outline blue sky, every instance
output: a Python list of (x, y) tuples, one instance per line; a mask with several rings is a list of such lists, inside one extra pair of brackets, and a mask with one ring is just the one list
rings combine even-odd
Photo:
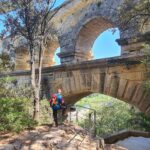
[[(116, 30), (116, 31), (113, 35), (111, 30), (107, 30), (105, 31), (99, 35), (94, 43), (92, 50), (93, 50), (94, 59), (105, 58), (116, 56), (119, 56), (121, 51), (121, 49), (119, 45), (114, 41), (119, 38), (120, 38), (119, 30)], [(58, 48), (55, 53), (55, 55), (54, 59), (56, 63), (56, 65), (60, 64), (60, 61), (57, 55), (56, 54), (60, 52), (60, 48)], [(55, 7), (56, 7), (62, 4), (65, 0), (56, 0), (56, 2)], [(0, 32), (3, 28), (3, 25), (0, 21)], [(0, 19), (2, 19), (2, 16), (0, 16)]]
[(62, 4), (65, 0), (56, 0), (55, 7), (56, 7)]

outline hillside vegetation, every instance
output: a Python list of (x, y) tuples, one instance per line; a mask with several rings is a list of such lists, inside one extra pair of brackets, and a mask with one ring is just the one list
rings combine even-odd
[[(150, 117), (149, 117), (145, 115), (136, 108), (124, 102), (111, 97), (99, 94), (93, 94), (80, 100), (76, 105), (87, 106), (96, 110), (97, 115), (96, 120), (97, 131), (97, 135), (102, 136), (106, 136), (119, 131), (129, 129), (145, 131), (150, 131)], [(80, 122), (81, 127), (82, 126), (86, 126), (88, 123), (88, 119), (84, 119), (86, 120)]]

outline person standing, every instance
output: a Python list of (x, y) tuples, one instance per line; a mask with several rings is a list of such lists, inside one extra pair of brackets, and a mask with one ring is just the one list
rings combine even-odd
[(64, 98), (63, 100), (61, 93), (61, 89), (58, 89), (56, 94), (53, 94), (50, 100), (50, 105), (52, 109), (53, 113), (53, 117), (55, 124), (56, 128), (58, 125), (58, 117), (57, 116), (58, 110), (62, 109), (62, 115), (63, 113)]

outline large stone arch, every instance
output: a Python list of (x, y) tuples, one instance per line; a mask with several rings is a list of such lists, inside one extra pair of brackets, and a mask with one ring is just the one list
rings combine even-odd
[(78, 34), (76, 41), (75, 47), (75, 51), (78, 53), (79, 51), (79, 53), (83, 53), (84, 54), (80, 56), (82, 57), (77, 58), (77, 61), (80, 60), (78, 61), (82, 60), (80, 61), (86, 60), (90, 60), (92, 57), (92, 47), (96, 39), (101, 33), (110, 28), (114, 27), (114, 25), (112, 23), (101, 17), (96, 17), (92, 18), (85, 23), (79, 31)]
[[(118, 16), (120, 12), (118, 8), (126, 1), (124, 0), (79, 0), (68, 0), (62, 6), (61, 5), (59, 11), (57, 8), (53, 11), (57, 10), (55, 15), (52, 19), (49, 24), (51, 26), (52, 24), (59, 40), (59, 44), (61, 49), (61, 51), (59, 55), (62, 64), (65, 63), (72, 63), (74, 62), (88, 60), (91, 56), (90, 52), (88, 53), (81, 52), (81, 48), (87, 47), (87, 49), (90, 49), (90, 46), (88, 47), (93, 40), (91, 40), (90, 41), (87, 45), (88, 46), (83, 46), (86, 40), (83, 37), (81, 41), (81, 33), (85, 31), (85, 26), (89, 26), (87, 25), (93, 22), (94, 25), (94, 21), (99, 20), (98, 24), (104, 23), (104, 26), (106, 22), (111, 24), (111, 26), (107, 26), (107, 28), (110, 27), (116, 27), (116, 23), (118, 19)], [(149, 23), (143, 28), (144, 30), (142, 31), (138, 29), (135, 30), (135, 25), (133, 28), (132, 24), (129, 29), (125, 31), (118, 27), (120, 31), (120, 37), (121, 37), (118, 41), (119, 45), (121, 45), (121, 54), (123, 55), (128, 54), (126, 55), (134, 54), (132, 53), (137, 54), (137, 52), (142, 52), (143, 46), (144, 41), (145, 43), (145, 37), (142, 35), (150, 31), (149, 24)], [(52, 54), (50, 54), (50, 47), (46, 50), (45, 57), (45, 61), (43, 66), (46, 67), (50, 66), (52, 65), (50, 64), (54, 62), (49, 62), (50, 59), (49, 59), (48, 55), (53, 55), (54, 51), (55, 50), (52, 50)], [(93, 39), (96, 37), (97, 32), (94, 36), (93, 34)], [(135, 0), (135, 5), (138, 1), (139, 0)], [(99, 32), (101, 32), (100, 27), (99, 28)], [(87, 37), (89, 38), (92, 37), (92, 36)], [(54, 45), (58, 45), (56, 44), (51, 44)], [(96, 29), (98, 30), (98, 26)], [(89, 33), (87, 33), (86, 38), (88, 34)], [(54, 46), (55, 48), (58, 46)], [(105, 30), (105, 28), (102, 29)]]
[[(77, 77), (72, 77), (60, 80), (58, 86), (54, 87), (56, 89), (55, 90), (60, 87), (61, 87), (64, 95), (65, 101), (69, 104), (74, 104), (82, 98), (89, 95), (93, 93), (98, 93), (110, 96), (118, 99), (136, 107), (141, 111), (147, 114), (148, 115), (150, 115), (150, 93), (145, 91), (144, 87), (142, 82), (133, 81), (130, 79), (123, 79), (112, 74), (101, 73), (95, 74), (96, 73), (90, 74), (90, 73), (86, 75), (82, 74)], [(88, 80), (86, 84), (83, 84), (84, 80), (86, 80), (85, 77)], [(104, 82), (100, 82), (100, 81), (100, 80)], [(74, 81), (71, 80), (75, 79), (74, 80)]]
[(57, 40), (50, 40), (48, 43), (45, 53), (43, 59), (43, 67), (49, 67), (54, 65), (55, 63), (53, 58), (54, 58), (55, 53), (56, 49), (60, 47), (59, 45), (59, 41)]
[[(29, 53), (27, 47), (23, 46), (19, 47), (15, 50), (15, 70), (30, 70), (30, 60)], [(44, 53), (43, 60), (43, 67), (49, 67), (54, 65), (55, 63), (53, 57), (54, 59), (54, 55), (56, 50), (59, 46), (59, 42), (58, 39), (52, 39), (48, 41), (47, 42), (47, 46)], [(36, 66), (37, 68), (38, 66), (38, 61), (39, 57), (38, 52), (35, 57), (36, 61), (37, 59)]]
[[(78, 38), (80, 39), (81, 37), (81, 32), (84, 32), (86, 25), (91, 22), (96, 20), (96, 18), (99, 18), (99, 23), (101, 22), (102, 23), (106, 22), (111, 24), (110, 28), (111, 27), (118, 27), (120, 31), (120, 38), (118, 41), (119, 45), (121, 45), (121, 54), (124, 55), (128, 54), (128, 55), (142, 51), (143, 47), (143, 34), (144, 34), (148, 31), (147, 28), (141, 31), (138, 27), (137, 25), (137, 27), (130, 25), (129, 26), (128, 30), (122, 30), (122, 28), (116, 25), (116, 21), (117, 22), (119, 17), (118, 17), (120, 12), (118, 8), (123, 4), (125, 0), (102, 0), (104, 1), (96, 0), (91, 0), (83, 1), (73, 0), (60, 10), (56, 16), (56, 22), (57, 30), (59, 31), (60, 41), (61, 52), (59, 55), (61, 59), (61, 63), (67, 63), (81, 61), (88, 60), (90, 56), (90, 52), (89, 54), (80, 51), (81, 48), (86, 47), (90, 49), (90, 47), (88, 47), (88, 42), (87, 46), (83, 46), (84, 43), (85, 43), (86, 39), (78, 40)], [(83, 43), (79, 44), (79, 41), (82, 41)], [(59, 18), (59, 13), (60, 15), (61, 18)], [(136, 3), (138, 1), (135, 1), (135, 5)], [(55, 18), (54, 21), (55, 23)], [(59, 25), (60, 22), (60, 27)], [(100, 32), (100, 27), (99, 30)]]
[[(135, 106), (148, 115), (150, 115), (150, 93), (146, 91), (143, 85), (143, 81), (149, 80), (149, 75), (147, 66), (146, 66), (140, 62), (144, 59), (142, 55), (134, 57), (136, 56), (124, 56), (112, 58), (103, 59), (99, 60), (86, 61), (81, 63), (61, 65), (62, 66), (56, 66), (48, 68), (44, 68), (42, 72), (42, 84), (41, 91), (42, 95), (48, 99), (50, 98), (50, 95), (56, 92), (58, 88), (61, 88), (65, 101), (69, 104), (73, 104), (80, 100), (81, 98), (86, 96), (92, 93), (99, 93), (111, 96), (130, 104)], [(18, 72), (13, 72), (9, 75), (17, 77), (18, 84), (30, 81), (30, 72), (26, 71)]]
[[(118, 99), (135, 106), (145, 113), (150, 115), (150, 93), (145, 91), (143, 84), (143, 80), (146, 80), (146, 69), (144, 65), (137, 63), (140, 58), (134, 58), (134, 56), (130, 58), (125, 58), (117, 59), (119, 58), (111, 59), (95, 60), (88, 62), (83, 62), (76, 65), (70, 65), (60, 68), (61, 71), (58, 71), (57, 68), (55, 73), (50, 76), (45, 76), (46, 80), (47, 79), (43, 85), (46, 92), (55, 93), (59, 87), (61, 88), (66, 101), (69, 104), (74, 104), (82, 98), (92, 93), (100, 93), (106, 95), (111, 96)], [(46, 90), (49, 89), (49, 91)]]
[[(101, 1), (103, 2), (97, 1), (90, 1), (90, 0), (82, 4), (82, 8), (73, 12), (72, 14), (63, 20), (62, 19), (63, 27), (59, 29), (61, 32), (61, 39), (60, 37), (61, 43), (61, 52), (59, 56), (60, 56), (61, 60), (62, 63), (73, 62), (82, 61), (90, 59), (91, 51), (90, 53), (92, 43), (97, 37), (100, 33), (108, 29), (108, 28), (117, 27), (116, 23), (118, 19), (119, 12), (117, 8), (123, 3), (123, 0), (120, 1), (116, 0), (115, 1), (109, 0)], [(121, 38), (127, 38), (131, 37), (136, 34), (132, 32), (133, 33), (128, 34), (124, 33), (119, 27), (121, 34)], [(84, 48), (88, 50), (85, 52)]]

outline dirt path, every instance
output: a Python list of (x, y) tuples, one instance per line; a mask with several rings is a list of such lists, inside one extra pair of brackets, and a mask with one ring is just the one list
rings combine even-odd
[(0, 145), (0, 150), (96, 150), (97, 145), (97, 141), (94, 140), (90, 138), (90, 136), (81, 128), (77, 126), (71, 125), (62, 125), (58, 127), (54, 127), (42, 126), (38, 127), (34, 130), (30, 131), (25, 131), (21, 133), (18, 135), (11, 136), (11, 134), (9, 134), (1, 136), (2, 140), (1, 138)]
[[(63, 124), (58, 127), (54, 127), (44, 126), (36, 127), (36, 129), (29, 131), (24, 131), (18, 135), (14, 135), (10, 134), (0, 135), (0, 150), (103, 150), (100, 148), (98, 149), (98, 145), (99, 141), (94, 139), (90, 138), (89, 134), (81, 128), (81, 127), (69, 124)], [(104, 150), (126, 150), (128, 149), (114, 145), (106, 145)]]

